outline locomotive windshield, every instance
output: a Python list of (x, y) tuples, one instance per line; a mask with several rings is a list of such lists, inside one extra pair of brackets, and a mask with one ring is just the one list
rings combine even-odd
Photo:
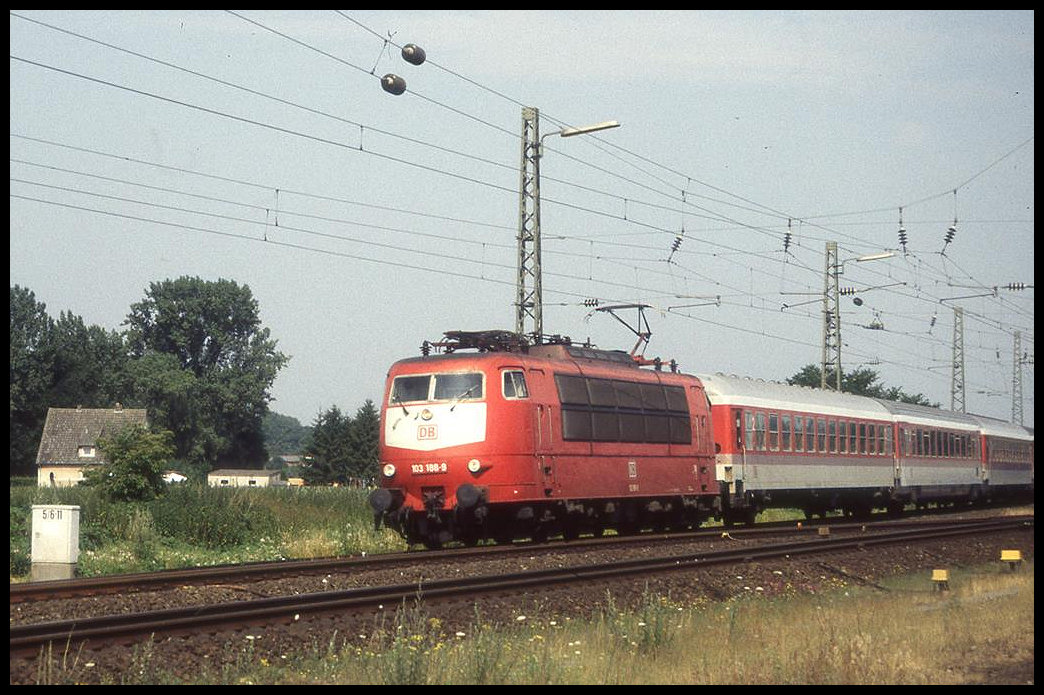
[(434, 401), (456, 402), (466, 400), (478, 400), (484, 397), (483, 373), (448, 373), (446, 374), (415, 375), (396, 377), (393, 381), (390, 397), (391, 404)]

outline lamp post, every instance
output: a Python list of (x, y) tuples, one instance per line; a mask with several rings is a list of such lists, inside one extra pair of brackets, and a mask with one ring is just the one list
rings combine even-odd
[(821, 375), (821, 389), (827, 389), (827, 366), (832, 363), (834, 371), (834, 390), (841, 392), (842, 373), (841, 368), (841, 341), (839, 276), (843, 271), (843, 263), (853, 260), (861, 262), (885, 259), (894, 256), (894, 252), (887, 252), (862, 256), (842, 261), (838, 260), (837, 242), (829, 241), (826, 245), (825, 275), (823, 301), (823, 329)]
[(608, 121), (587, 126), (569, 127), (539, 136), (539, 110), (533, 107), (522, 107), (522, 124), (518, 248), (516, 311), (516, 333), (521, 343), (525, 339), (527, 318), (532, 320), (532, 336), (535, 344), (540, 344), (543, 336), (542, 307), (542, 289), (539, 162), (542, 156), (543, 139), (552, 135), (570, 137), (618, 127), (618, 121)]

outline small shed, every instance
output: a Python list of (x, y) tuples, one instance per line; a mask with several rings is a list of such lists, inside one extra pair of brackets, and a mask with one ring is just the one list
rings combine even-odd
[(69, 486), (77, 484), (84, 479), (84, 471), (93, 466), (101, 465), (107, 462), (97, 445), (99, 439), (113, 436), (126, 427), (136, 425), (147, 426), (146, 409), (124, 409), (118, 402), (113, 409), (78, 408), (49, 408), (45, 422), (37, 457), (38, 486)]
[(266, 487), (286, 484), (280, 477), (280, 471), (276, 470), (246, 469), (217, 469), (208, 473), (208, 485), (216, 487)]

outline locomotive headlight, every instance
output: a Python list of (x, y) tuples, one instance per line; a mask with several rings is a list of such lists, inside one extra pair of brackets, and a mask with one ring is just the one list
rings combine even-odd
[(476, 474), (480, 472), (482, 466), (481, 462), (477, 459), (470, 459), (466, 465), (468, 471), (472, 473), (472, 474)]
[(396, 467), (391, 463), (387, 463), (382, 466), (382, 471), (383, 475), (387, 478), (393, 478), (396, 472)]

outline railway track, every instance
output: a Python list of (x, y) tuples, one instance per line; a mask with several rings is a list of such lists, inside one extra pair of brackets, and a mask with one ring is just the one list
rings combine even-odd
[(830, 518), (807, 522), (776, 522), (747, 527), (717, 527), (666, 534), (649, 533), (633, 536), (613, 536), (552, 542), (543, 544), (516, 544), (442, 550), (385, 554), (366, 557), (343, 557), (202, 567), (62, 580), (10, 584), (10, 604), (109, 594), (126, 594), (134, 592), (213, 584), (238, 584), (297, 575), (320, 575), (333, 572), (353, 572), (390, 569), (430, 561), (456, 562), (562, 550), (576, 552), (581, 550), (654, 543), (661, 540), (666, 544), (695, 540), (720, 538), (724, 532), (734, 539), (755, 539), (784, 535), (818, 535), (825, 528), (834, 533), (864, 532), (890, 528), (925, 528), (944, 525), (975, 523), (975, 519), (942, 521), (890, 520), (854, 522), (840, 518)]
[[(404, 584), (354, 588), (350, 590), (256, 599), (222, 604), (24, 625), (10, 626), (10, 659), (33, 659), (49, 646), (56, 651), (99, 650), (181, 635), (218, 632), (278, 624), (291, 624), (320, 616), (374, 613), (379, 608), (421, 598), (426, 604), (445, 601), (472, 602), (485, 595), (511, 595), (558, 586), (658, 574), (776, 558), (834, 554), (851, 549), (866, 549), (889, 544), (911, 543), (974, 534), (987, 534), (1018, 530), (1033, 531), (1033, 517), (1011, 517), (930, 526), (912, 524), (886, 531), (845, 535), (840, 533), (734, 549), (667, 555), (563, 567)], [(532, 546), (521, 549), (533, 553)]]

